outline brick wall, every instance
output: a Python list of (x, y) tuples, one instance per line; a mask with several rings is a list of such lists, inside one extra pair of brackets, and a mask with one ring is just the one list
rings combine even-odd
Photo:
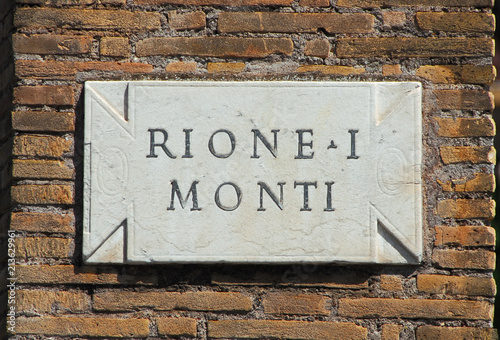
[[(8, 2), (0, 1), (0, 33), (1, 101), (0, 166), (2, 190), (7, 189), (12, 174), (10, 228), (16, 231), (17, 319), (15, 340), (27, 337), (87, 338), (102, 337), (156, 338), (177, 337), (210, 338), (371, 339), (426, 339), (493, 338), (492, 311), (496, 287), (493, 280), (495, 232), (489, 225), (495, 209), (491, 196), (495, 186), (493, 167), (496, 156), (491, 142), (496, 129), (491, 118), (492, 98), (487, 89), (496, 74), (492, 65), (494, 21), (489, 0), (19, 0), (15, 4), (13, 45), (15, 65), (11, 140), (9, 111), (11, 76)], [(424, 88), (424, 262), (418, 266), (330, 266), (300, 265), (290, 266), (224, 265), (84, 266), (81, 259), (83, 114), (82, 87), (86, 80), (137, 79), (271, 79), (369, 81), (422, 81)], [(12, 153), (12, 170), (6, 162)], [(7, 201), (1, 205), (4, 212), (10, 205)], [(2, 218), (4, 231), (9, 218)]]

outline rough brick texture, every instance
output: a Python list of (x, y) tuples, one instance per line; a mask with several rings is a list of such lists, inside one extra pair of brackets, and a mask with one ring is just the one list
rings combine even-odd
[[(7, 229), (14, 231), (17, 286), (16, 340), (42, 338), (73, 339), (152, 338), (238, 339), (494, 339), (497, 333), (491, 329), (492, 302), (497, 288), (491, 274), (495, 265), (495, 231), (490, 225), (496, 207), (491, 195), (495, 189), (493, 138), (496, 132), (492, 116), (494, 101), (488, 87), (495, 81), (492, 0), (4, 0), (0, 0), (0, 246), (0, 260), (0, 312), (8, 310)], [(422, 213), (422, 261), (414, 265), (352, 264), (196, 264), (86, 264), (82, 249), (85, 236), (83, 197), (85, 142), (85, 81), (183, 80), (332, 82), (413, 81), (422, 83)], [(382, 223), (390, 233), (372, 232), (380, 240), (388, 236), (391, 247), (373, 256), (381, 261), (385, 252), (399, 251), (403, 257), (410, 256), (405, 249), (405, 235), (399, 235), (399, 222), (389, 215)], [(356, 147), (363, 159), (373, 158), (373, 166), (378, 167), (377, 155), (363, 154), (366, 132), (360, 130)], [(120, 212), (116, 225), (126, 234), (133, 231)], [(6, 338), (7, 320), (0, 319), (0, 338)], [(345, 194), (332, 190), (332, 200), (345, 199)], [(343, 174), (332, 172), (333, 180), (350, 173), (347, 168)], [(390, 179), (393, 171), (376, 170)], [(377, 177), (365, 179), (377, 187)], [(323, 146), (314, 138), (314, 151)], [(382, 245), (378, 241), (371, 246), (380, 251)], [(369, 105), (373, 98), (359, 97)], [(405, 111), (404, 105), (393, 109)]]

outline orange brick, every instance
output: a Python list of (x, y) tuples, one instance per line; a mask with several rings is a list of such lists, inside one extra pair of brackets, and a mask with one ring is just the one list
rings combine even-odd
[(483, 199), (459, 199), (455, 200), (451, 199), (447, 199), (439, 202), (438, 201), (437, 212), (440, 217), (447, 218), (465, 219), (476, 218), (492, 219), (495, 212), (495, 203), (493, 200)]
[(493, 110), (494, 104), (493, 96), (490, 92), (479, 90), (435, 90), (434, 93), (436, 97), (438, 108), (444, 110)]
[(136, 337), (144, 338), (149, 336), (149, 320), (145, 319), (134, 319), (132, 318), (126, 319), (95, 317), (55, 317), (46, 316), (42, 317), (19, 317), (16, 321), (16, 334), (36, 334), (49, 336), (94, 337), (123, 337), (127, 338)]
[(197, 323), (196, 319), (190, 318), (180, 317), (182, 318), (161, 318), (156, 321), (158, 327), (158, 331), (159, 335), (165, 335), (177, 337), (197, 337)]
[(494, 340), (498, 339), (497, 329), (487, 328), (461, 327), (447, 327), (431, 326), (425, 325), (417, 328), (416, 335), (418, 340), (425, 340), (427, 339), (432, 340), (436, 339), (445, 340), (468, 339), (473, 339)]
[(208, 320), (208, 337), (213, 338), (254, 338), (258, 339), (271, 338), (302, 339), (306, 340), (319, 339), (366, 339), (367, 335), (367, 329), (353, 323), (343, 322), (323, 322), (317, 321), (313, 322), (301, 321), (261, 320), (228, 320), (216, 321)]
[(496, 74), (495, 68), (491, 65), (425, 65), (419, 67), (416, 72), (416, 75), (435, 83), (454, 84), (458, 83), (479, 84), (490, 84), (494, 81)]
[(287, 38), (248, 38), (226, 37), (176, 37), (172, 38), (164, 37), (148, 38), (138, 42), (136, 48), (136, 52), (139, 57), (158, 55), (182, 55), (212, 57), (264, 58), (272, 54), (278, 54), (291, 55), (293, 51), (293, 43), (291, 39)]
[(206, 22), (206, 14), (202, 11), (191, 12), (185, 13), (177, 13), (177, 11), (168, 11), (168, 22), (171, 28), (177, 30), (199, 30), (205, 28)]
[(209, 62), (207, 65), (207, 71), (210, 73), (239, 73), (245, 70), (245, 63), (222, 63), (216, 62), (218, 63)]
[(186, 292), (182, 293), (174, 292), (123, 292), (107, 291), (94, 294), (94, 309), (100, 311), (130, 311), (142, 308), (151, 308), (155, 310), (179, 310), (214, 311), (250, 311), (252, 308), (252, 302), (251, 298), (240, 293), (234, 292)]
[(495, 29), (495, 24), (494, 15), (487, 13), (470, 13), (472, 12), (464, 13), (425, 12), (418, 12), (416, 15), (416, 21), (421, 30), (431, 30), (443, 32), (479, 33), (493, 34)]
[(440, 155), (444, 164), (449, 164), (465, 162), (469, 162), (475, 164), (488, 163), (495, 164), (496, 160), (496, 151), (493, 147), (483, 146), (444, 146), (440, 148)]
[(495, 229), (484, 226), (458, 226), (454, 227), (442, 226), (435, 226), (436, 234), (435, 245), (447, 245), (470, 246), (491, 246), (495, 245)]
[(437, 249), (433, 251), (432, 261), (442, 268), (451, 268), (474, 269), (491, 270), (495, 268), (495, 252), (491, 251), (477, 250), (457, 250), (445, 249), (447, 250)]
[(78, 71), (85, 72), (97, 70), (104, 71), (114, 71), (130, 73), (148, 73), (153, 71), (153, 66), (149, 64), (142, 63), (122, 62), (75, 62), (75, 66)]
[(36, 111), (12, 111), (12, 126), (14, 130), (21, 131), (27, 131), (31, 132), (35, 131), (52, 132), (71, 132), (75, 130), (75, 126), (74, 122), (75, 118), (75, 114), (71, 112)]
[(382, 12), (382, 17), (383, 23), (385, 26), (394, 27), (401, 26), (405, 24), (406, 20), (406, 13), (404, 12), (390, 11), (386, 11)]
[(382, 68), (382, 72), (383, 76), (395, 76), (400, 75), (403, 73), (399, 64), (394, 64), (396, 65), (383, 65)]
[(486, 301), (445, 300), (413, 299), (367, 298), (340, 298), (339, 303), (338, 314), (343, 317), (366, 318), (393, 318), (416, 319), (458, 319), (481, 320), (492, 320), (493, 305)]
[(473, 118), (440, 118), (436, 117), (435, 119), (439, 126), (438, 136), (445, 137), (491, 137), (495, 136), (496, 130), (494, 121), (491, 117)]
[(475, 173), (473, 178), (464, 177), (459, 179), (452, 179), (448, 181), (444, 182), (437, 180), (440, 185), (444, 191), (465, 192), (493, 192), (495, 189), (495, 178), (494, 174)]
[(21, 237), (16, 239), (16, 257), (19, 258), (45, 257), (62, 258), (68, 258), (72, 256), (74, 244), (72, 239), (63, 238), (41, 237)]
[(324, 39), (317, 39), (315, 40), (307, 41), (304, 50), (304, 54), (307, 56), (311, 56), (323, 58), (327, 58), (329, 55), (331, 48), (331, 46), (328, 40)]
[(16, 12), (14, 22), (15, 27), (33, 27), (54, 28), (85, 29), (96, 30), (103, 29), (126, 30), (134, 30), (134, 31), (159, 29), (161, 25), (159, 13), (138, 11), (134, 12), (123, 10), (96, 10), (74, 9), (36, 8), (19, 8)]
[(171, 73), (190, 73), (195, 71), (197, 67), (197, 63), (195, 62), (174, 62), (170, 63), (166, 66), (165, 71)]
[(130, 53), (129, 39), (122, 37), (102, 37), (100, 40), (100, 46), (99, 44), (100, 51), (101, 56), (121, 57), (129, 57)]
[(75, 233), (74, 218), (74, 214), (68, 214), (43, 213), (33, 212), (13, 212), (11, 215), (11, 229), (15, 230), (31, 232), (43, 232), (66, 233)]
[(339, 33), (367, 33), (373, 31), (374, 17), (369, 14), (358, 13), (352, 14), (326, 13), (294, 13), (260, 12), (252, 13), (244, 12), (224, 12), (219, 14), (218, 25), (218, 31), (225, 33), (250, 32), (259, 33), (273, 32), (290, 33), (316, 33), (320, 27), (330, 34)]
[(381, 57), (477, 57), (481, 56), (492, 57), (494, 53), (493, 41), (488, 38), (477, 38), (445, 37), (441, 38), (433, 37), (372, 37), (368, 38), (340, 38), (337, 44), (336, 53), (339, 58)]
[(20, 78), (25, 78), (42, 79), (46, 78), (53, 79), (73, 79), (77, 72), (73, 62), (59, 61), (50, 61), (28, 60), (18, 60), (15, 62), (16, 68), (16, 75)]
[(403, 328), (403, 326), (402, 325), (392, 324), (383, 324), (381, 328), (381, 340), (399, 340), (400, 338), (400, 334)]
[(14, 138), (14, 144), (12, 150), (14, 156), (44, 157), (49, 157), (58, 158), (63, 156), (72, 152), (72, 146), (73, 142), (64, 138), (55, 136), (46, 136), (24, 135), (19, 135)]
[(48, 204), (73, 204), (73, 196), (74, 198), (73, 187), (70, 185), (48, 185), (26, 184), (24, 185), (16, 185), (11, 188), (11, 198), (14, 203), (31, 205)]
[(444, 275), (437, 275), (421, 274), (417, 276), (417, 287), (419, 291), (434, 294), (459, 295), (484, 296), (494, 296), (496, 292), (496, 287), (494, 279), (490, 278), (480, 277), (450, 276)]
[(116, 285), (130, 284), (139, 285), (153, 285), (157, 284), (157, 277), (145, 274), (143, 269), (141, 272), (129, 270), (121, 275), (116, 268), (110, 268), (84, 267), (78, 267), (71, 265), (55, 265), (51, 266), (47, 265), (16, 265), (17, 283), (24, 284), (54, 284), (55, 281), (58, 284), (69, 284)]
[(58, 291), (23, 290), (18, 290), (16, 296), (16, 306), (19, 311), (26, 312), (35, 313), (66, 312), (70, 312), (74, 313), (90, 311), (91, 300), (89, 295), (82, 292)]
[(73, 179), (75, 171), (74, 168), (68, 166), (65, 162), (54, 160), (27, 160), (13, 159), (12, 177), (17, 178), (49, 179)]
[(65, 106), (74, 104), (74, 91), (72, 86), (60, 85), (49, 86), (43, 85), (36, 86), (19, 86), (14, 89), (14, 101), (16, 104), (35, 105), (48, 105)]
[(381, 277), (381, 281), (380, 283), (381, 289), (388, 291), (403, 291), (402, 281), (400, 277), (393, 275), (388, 275), (382, 274)]
[(204, 5), (213, 6), (256, 6), (260, 5), (281, 6), (288, 6), (292, 4), (293, 0), (136, 0), (135, 3), (139, 5), (162, 5), (166, 4), (183, 5), (193, 5), (200, 6)]
[(340, 75), (338, 76), (356, 75), (361, 74), (365, 72), (365, 69), (361, 67), (342, 66), (332, 65), (333, 66), (327, 65), (304, 65), (297, 68), (296, 72), (301, 73), (316, 72), (328, 75)]
[(329, 7), (330, 5), (330, 1), (328, 0), (300, 0), (299, 3), (300, 6), (309, 7)]
[(326, 307), (332, 304), (332, 300), (329, 298), (324, 296), (311, 294), (301, 294), (279, 293), (270, 293), (262, 299), (265, 313), (274, 314), (320, 315), (330, 315), (330, 310)]
[(33, 54), (56, 54), (71, 55), (88, 53), (91, 51), (92, 43), (92, 37), (88, 36), (55, 35), (54, 34), (48, 35), (40, 35), (34, 34), (29, 36), (22, 34), (13, 34), (13, 48), (16, 53)]
[[(394, 6), (397, 7), (422, 6), (436, 6), (435, 0), (410, 0), (412, 1), (404, 0), (337, 0), (337, 6), (342, 7), (353, 7), (370, 8)], [(440, 0), (439, 5), (443, 7), (492, 7), (493, 4), (492, 0)]]

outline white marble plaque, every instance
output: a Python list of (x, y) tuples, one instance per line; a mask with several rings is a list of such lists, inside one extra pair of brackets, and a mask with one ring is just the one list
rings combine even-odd
[(85, 86), (85, 144), (83, 257), (87, 263), (291, 263), (302, 262), (325, 263), (419, 263), (422, 255), (422, 196), (421, 167), (422, 149), (421, 84), (414, 82), (266, 82), (162, 81), (111, 82), (87, 82)]

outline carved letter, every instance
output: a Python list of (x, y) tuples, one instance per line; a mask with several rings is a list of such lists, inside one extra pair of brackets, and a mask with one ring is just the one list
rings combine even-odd
[[(162, 149), (168, 157), (172, 158), (176, 158), (167, 148), (165, 144), (167, 140), (168, 136), (167, 132), (163, 129), (147, 129), (150, 133), (150, 151), (149, 155), (145, 156), (148, 158), (156, 158), (159, 156), (155, 154), (155, 147), (161, 147)], [(161, 143), (155, 143), (155, 133), (160, 131), (163, 135), (163, 142)]]
[(302, 185), (303, 187), (304, 200), (303, 207), (299, 210), (302, 211), (311, 211), (312, 209), (308, 207), (309, 199), (309, 192), (308, 187), (311, 186), (315, 186), (313, 187), (317, 188), (317, 182), (294, 182), (294, 187), (295, 189), (298, 185)]
[(326, 211), (332, 211), (336, 210), (332, 207), (332, 186), (335, 182), (325, 182), (325, 184), (327, 187), (327, 197), (326, 202), (327, 200), (326, 208), (323, 210)]
[(261, 156), (257, 155), (257, 138), (259, 138), (264, 145), (271, 153), (276, 159), (277, 156), (277, 132), (281, 131), (279, 130), (271, 130), (274, 135), (274, 147), (272, 146), (271, 145), (268, 141), (261, 133), (258, 129), (251, 129), (254, 134), (254, 152), (251, 158), (258, 158)]
[[(215, 202), (217, 206), (221, 209), (225, 211), (231, 211), (236, 210), (239, 206), (241, 202), (242, 198), (242, 194), (240, 188), (235, 184), (231, 182), (226, 182), (222, 184), (216, 189), (215, 196)], [(225, 185), (231, 185), (235, 190), (237, 197), (237, 204), (231, 207), (222, 205), (220, 201), (219, 190)]]
[(185, 154), (181, 157), (184, 158), (193, 158), (193, 157), (190, 152), (190, 132), (194, 131), (191, 129), (183, 129), (183, 131), (185, 134)]
[(175, 210), (174, 205), (174, 200), (175, 196), (177, 196), (183, 210), (191, 193), (192, 195), (192, 206), (191, 211), (198, 211), (203, 209), (198, 207), (197, 192), (196, 186), (199, 181), (193, 181), (185, 199), (183, 199), (178, 184), (176, 180), (172, 180), (171, 183), (172, 186), (170, 207), (167, 208), (167, 210)]
[(351, 152), (350, 156), (346, 157), (349, 159), (357, 159), (360, 157), (355, 154), (355, 134), (360, 131), (358, 130), (352, 130), (352, 129), (348, 131), (351, 135)]
[(312, 152), (308, 155), (304, 155), (303, 153), (303, 149), (304, 147), (308, 147), (312, 149), (313, 145), (313, 141), (308, 142), (304, 142), (303, 139), (303, 133), (307, 132), (308, 134), (309, 132), (312, 137), (313, 135), (313, 130), (309, 129), (300, 129), (295, 131), (298, 133), (298, 155), (294, 157), (296, 158), (294, 159), (311, 159), (313, 158), (314, 152)]
[[(220, 158), (227, 158), (232, 155), (235, 149), (236, 144), (234, 135), (231, 131), (223, 129), (222, 129), (215, 131), (210, 138), (208, 146), (210, 151), (215, 157)], [(225, 154), (221, 154), (217, 153), (214, 149), (213, 143), (213, 139), (216, 134), (222, 132), (226, 133), (229, 137), (231, 144), (231, 151)]]
[(281, 210), (283, 210), (283, 186), (286, 182), (277, 182), (280, 187), (280, 197), (279, 202), (276, 196), (271, 190), (266, 183), (262, 182), (257, 182), (260, 187), (260, 207), (256, 210), (260, 211), (264, 211), (266, 210), (263, 206), (263, 191), (265, 190), (269, 196), (279, 208)]

